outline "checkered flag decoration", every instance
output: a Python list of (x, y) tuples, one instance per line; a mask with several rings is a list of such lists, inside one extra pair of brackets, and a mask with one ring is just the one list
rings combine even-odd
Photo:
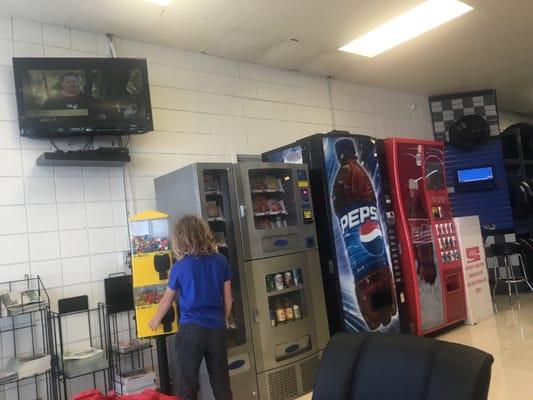
[(491, 137), (500, 133), (495, 90), (486, 90), (482, 91), (429, 97), (429, 100), (435, 139), (442, 141), (449, 141), (449, 129), (453, 122), (466, 115), (470, 115), (474, 114), (483, 117), (489, 124)]

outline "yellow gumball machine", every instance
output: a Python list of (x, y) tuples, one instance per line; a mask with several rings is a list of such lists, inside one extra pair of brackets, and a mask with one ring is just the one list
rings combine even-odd
[(148, 323), (154, 314), (167, 286), (169, 276), (172, 265), (172, 254), (169, 243), (169, 218), (167, 214), (152, 210), (148, 210), (129, 218), (130, 228), (130, 240), (132, 257), (133, 290), (137, 332), (138, 338), (144, 338), (175, 333), (178, 329), (176, 305), (174, 305), (165, 316), (157, 329), (153, 331), (149, 328)]

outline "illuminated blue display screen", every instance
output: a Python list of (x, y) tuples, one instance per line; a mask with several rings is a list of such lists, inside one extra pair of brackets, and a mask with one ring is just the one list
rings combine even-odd
[(466, 169), (457, 170), (457, 179), (459, 183), (477, 182), (482, 181), (492, 180), (494, 179), (492, 167), (488, 166), (489, 167), (482, 167)]

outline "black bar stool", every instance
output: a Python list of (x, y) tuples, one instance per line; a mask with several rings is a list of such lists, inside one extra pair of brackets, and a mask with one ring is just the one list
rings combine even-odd
[[(494, 278), (495, 282), (493, 290), (493, 297), (495, 300), (496, 289), (499, 282), (507, 283), (509, 300), (510, 304), (512, 304), (512, 292), (511, 285), (514, 285), (517, 298), (519, 298), (517, 285), (520, 283), (526, 283), (530, 290), (533, 292), (533, 287), (530, 283), (525, 268), (525, 264), (522, 256), (520, 253), (520, 245), (517, 243), (503, 243), (499, 244), (494, 244), (490, 246), (490, 250), (491, 255), (498, 258), (498, 264), (494, 269)], [(510, 258), (515, 255), (518, 257), (520, 271), (516, 275), (515, 269)], [(499, 257), (503, 257), (504, 265), (500, 266), (499, 261)], [(500, 267), (505, 269), (505, 276), (501, 275)]]

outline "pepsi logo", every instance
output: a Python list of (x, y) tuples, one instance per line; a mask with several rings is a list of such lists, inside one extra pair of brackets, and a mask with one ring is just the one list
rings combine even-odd
[(380, 225), (377, 221), (369, 220), (360, 225), (359, 231), (361, 243), (364, 249), (371, 254), (375, 255), (379, 255), (383, 253), (384, 249), (384, 243), (383, 236)]

